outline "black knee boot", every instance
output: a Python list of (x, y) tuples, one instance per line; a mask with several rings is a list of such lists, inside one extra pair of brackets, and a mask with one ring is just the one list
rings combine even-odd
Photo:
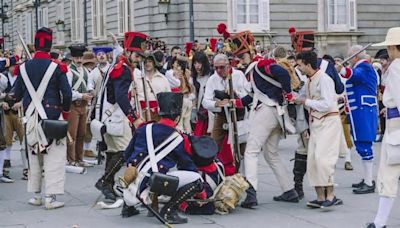
[(105, 174), (99, 179), (95, 185), (96, 188), (102, 192), (107, 200), (115, 201), (116, 197), (113, 189), (114, 183), (115, 174), (119, 171), (124, 163), (123, 153), (124, 152), (120, 151), (115, 153), (108, 152), (107, 154), (106, 161)]
[(127, 203), (124, 203), (123, 206), (121, 214), (123, 218), (127, 218), (138, 214), (140, 213), (139, 210), (137, 210), (135, 206), (129, 206), (125, 204)]
[(258, 205), (257, 196), (256, 191), (252, 185), (248, 182), (249, 183), (249, 187), (246, 191), (246, 195), (247, 193), (245, 200), (241, 203), (241, 207), (250, 209)]
[(307, 164), (307, 155), (304, 155), (296, 153), (295, 156), (294, 169), (293, 167), (294, 179), (295, 185), (294, 186), (299, 196), (299, 200), (300, 199), (304, 198), (303, 183), (304, 176), (306, 172)]
[(173, 224), (180, 224), (187, 223), (187, 218), (183, 218), (178, 215), (178, 211), (179, 205), (187, 199), (202, 191), (203, 189), (203, 184), (201, 180), (200, 179), (196, 181), (189, 184), (185, 185), (178, 189), (177, 194), (173, 196), (167, 204), (161, 209), (160, 214), (168, 223)]

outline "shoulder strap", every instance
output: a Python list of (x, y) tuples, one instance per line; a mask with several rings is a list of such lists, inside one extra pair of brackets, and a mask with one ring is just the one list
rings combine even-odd
[(256, 71), (261, 77), (262, 78), (273, 85), (279, 88), (283, 88), (282, 87), (281, 83), (271, 78), (259, 71), (258, 67), (254, 67), (254, 68)]
[(147, 148), (150, 160), (151, 168), (153, 172), (158, 172), (157, 162), (155, 156), (154, 146), (153, 142), (152, 129), (153, 123), (146, 125), (146, 134)]
[[(155, 164), (155, 167), (158, 172), (157, 162), (161, 160), (165, 157), (171, 152), (183, 141), (183, 137), (176, 131), (175, 131), (166, 139), (155, 149), (154, 148), (154, 145), (149, 147), (154, 149), (153, 150), (152, 151), (153, 155), (151, 155), (151, 150), (148, 149), (148, 156), (144, 158), (138, 167), (140, 171), (140, 172), (147, 173), (150, 168), (151, 168), (154, 173), (153, 167)], [(148, 125), (152, 125), (153, 124), (150, 124), (146, 125), (146, 140), (149, 146), (148, 134), (148, 130), (147, 129)], [(151, 137), (151, 142), (153, 142), (152, 139), (152, 134)], [(153, 126), (150, 127), (150, 131), (152, 127)]]
[(328, 65), (329, 64), (327, 60), (322, 59), (321, 61), (320, 68), (322, 71), (322, 72), (326, 72)]
[(57, 67), (57, 63), (51, 62), (44, 75), (36, 92), (29, 78), (26, 71), (25, 64), (22, 64), (20, 68), (22, 78), (25, 84), (29, 94), (31, 97), (31, 102), (26, 111), (26, 113), (25, 117), (28, 118), (30, 117), (35, 109), (37, 110), (39, 114), (42, 119), (47, 119), (47, 116), (44, 110), (44, 108), (41, 102), (45, 93), (46, 90), (51, 77)]
[(75, 70), (71, 68), (70, 69), (73, 74), (74, 75), (78, 77), (78, 79), (75, 83), (72, 88), (73, 90), (77, 90), (80, 86), (83, 83), (86, 88), (86, 82), (84, 78), (85, 70), (83, 67), (83, 71), (82, 73)]

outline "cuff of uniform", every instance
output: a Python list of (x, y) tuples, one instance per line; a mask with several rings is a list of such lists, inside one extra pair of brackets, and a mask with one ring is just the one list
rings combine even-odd
[(236, 98), (238, 99), (235, 99), (235, 107), (239, 108), (243, 108), (243, 104), (240, 98)]

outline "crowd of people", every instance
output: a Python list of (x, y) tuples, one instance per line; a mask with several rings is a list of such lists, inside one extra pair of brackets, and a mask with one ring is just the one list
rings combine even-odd
[[(18, 46), (13, 53), (4, 55), (0, 62), (0, 87), (2, 103), (2, 133), (0, 137), (0, 182), (13, 184), (14, 180), (9, 174), (11, 150), (15, 139), (21, 144), (22, 176), (28, 183), (28, 191), (33, 194), (28, 204), (52, 209), (63, 207), (65, 203), (56, 199), (56, 195), (64, 194), (65, 167), (83, 169), (94, 166), (84, 157), (105, 160), (104, 174), (93, 184), (104, 196), (105, 202), (114, 203), (119, 198), (123, 199), (122, 217), (128, 217), (138, 214), (137, 205), (141, 203), (162, 222), (179, 224), (189, 222), (177, 212), (197, 214), (229, 213), (240, 203), (244, 209), (258, 206), (257, 193), (263, 190), (258, 187), (258, 157), (261, 152), (281, 187), (281, 193), (272, 198), (276, 201), (298, 203), (304, 198), (303, 181), (307, 173), (310, 186), (315, 187), (316, 199), (308, 202), (306, 207), (323, 209), (331, 208), (344, 203), (335, 192), (335, 168), (339, 157), (345, 157), (345, 170), (352, 170), (351, 152), (354, 147), (362, 163), (363, 170), (360, 183), (353, 183), (353, 194), (369, 194), (378, 191), (380, 195), (378, 211), (374, 221), (368, 227), (385, 227), (397, 192), (400, 169), (400, 99), (395, 95), (396, 85), (400, 85), (400, 28), (390, 28), (384, 42), (374, 45), (388, 47), (380, 50), (372, 59), (363, 46), (355, 45), (348, 50), (348, 58), (326, 54), (320, 59), (315, 51), (314, 33), (289, 29), (292, 45), (290, 50), (280, 45), (264, 51), (249, 30), (231, 35), (223, 23), (216, 28), (223, 38), (209, 38), (204, 45), (197, 41), (186, 43), (184, 53), (181, 47), (175, 45), (167, 55), (165, 42), (138, 32), (126, 32), (122, 45), (113, 37), (113, 47), (93, 47), (91, 51), (83, 44), (70, 45), (67, 55), (52, 50), (52, 29), (42, 28), (37, 31), (34, 44), (25, 49)], [(294, 154), (293, 178), (280, 157), (279, 141), (288, 134), (296, 135), (298, 146)], [(374, 142), (382, 142), (378, 179), (373, 179)], [(124, 166), (124, 176), (115, 177)], [(159, 202), (164, 201), (160, 211)]]

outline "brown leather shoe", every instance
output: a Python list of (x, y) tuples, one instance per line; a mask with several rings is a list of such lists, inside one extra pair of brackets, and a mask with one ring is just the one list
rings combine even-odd
[(344, 168), (346, 169), (344, 170), (349, 170), (349, 171), (353, 170), (353, 166), (352, 166), (351, 162), (345, 162)]
[(85, 150), (84, 153), (85, 158), (86, 157), (95, 158), (96, 156), (92, 150)]

